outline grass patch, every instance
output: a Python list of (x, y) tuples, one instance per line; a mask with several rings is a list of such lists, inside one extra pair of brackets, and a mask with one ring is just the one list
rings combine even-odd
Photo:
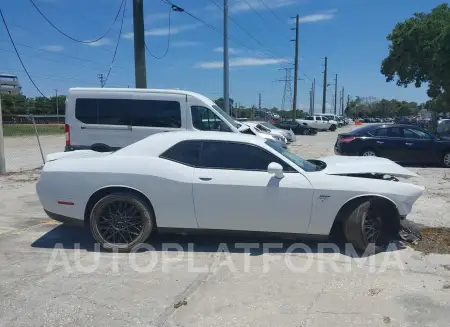
[[(30, 124), (31, 125), (24, 125), (5, 124), (3, 127), (3, 132), (5, 137), (14, 137), (35, 135), (35, 130), (34, 125)], [(64, 134), (64, 125), (46, 125), (42, 124), (40, 125), (36, 125), (37, 130), (39, 135), (53, 135)]]
[(440, 254), (450, 254), (450, 228), (443, 228), (421, 227), (422, 238), (417, 245), (411, 245), (415, 250), (423, 252), (425, 254), (435, 253)]

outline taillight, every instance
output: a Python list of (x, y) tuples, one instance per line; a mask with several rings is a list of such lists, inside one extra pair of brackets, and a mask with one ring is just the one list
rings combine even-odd
[(65, 132), (66, 142), (66, 146), (70, 146), (70, 126), (69, 124), (65, 124)]
[(356, 139), (356, 137), (340, 137), (339, 140), (340, 143), (349, 143)]

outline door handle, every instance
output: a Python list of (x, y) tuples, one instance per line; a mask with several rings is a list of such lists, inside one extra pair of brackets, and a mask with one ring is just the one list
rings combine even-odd
[(413, 143), (404, 143), (409, 146), (413, 145)]
[(213, 179), (209, 177), (208, 177), (199, 177), (200, 180), (205, 181), (209, 181)]
[(384, 144), (384, 142), (382, 141), (377, 141), (378, 144)]

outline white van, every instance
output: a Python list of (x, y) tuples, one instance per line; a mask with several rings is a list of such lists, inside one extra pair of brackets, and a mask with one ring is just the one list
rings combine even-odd
[(115, 88), (71, 88), (68, 93), (66, 103), (65, 127), (66, 139), (66, 151), (89, 149), (101, 152), (109, 152), (126, 146), (155, 133), (183, 130), (209, 130), (225, 132), (238, 132), (239, 125), (231, 117), (212, 101), (206, 97), (193, 92), (178, 90)]

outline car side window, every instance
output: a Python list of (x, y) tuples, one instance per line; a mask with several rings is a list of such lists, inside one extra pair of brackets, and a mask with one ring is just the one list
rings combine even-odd
[(160, 155), (160, 157), (169, 160), (174, 161), (186, 165), (194, 167), (198, 165), (200, 153), (200, 150), (202, 145), (202, 141), (196, 140), (190, 140), (188, 141), (184, 141), (177, 143)]
[(228, 125), (211, 110), (208, 108), (200, 106), (191, 106), (192, 121), (194, 128), (204, 131), (214, 131), (229, 132), (233, 132)]
[(420, 130), (412, 128), (404, 128), (403, 130), (403, 134), (405, 138), (418, 139), (431, 139), (431, 136), (428, 134)]
[(272, 161), (280, 164), (285, 172), (298, 172), (279, 158), (267, 151), (257, 146), (234, 142), (208, 141), (203, 141), (203, 145), (201, 150), (199, 166), (203, 168), (235, 170), (256, 171), (267, 171), (268, 166)]
[(389, 127), (387, 133), (389, 137), (394, 137), (399, 138), (403, 137), (402, 129), (398, 127)]
[(309, 116), (304, 119), (306, 120), (314, 120), (314, 118), (310, 116)]
[(386, 137), (388, 136), (387, 129), (385, 128), (381, 128), (374, 130), (371, 134), (378, 137)]

